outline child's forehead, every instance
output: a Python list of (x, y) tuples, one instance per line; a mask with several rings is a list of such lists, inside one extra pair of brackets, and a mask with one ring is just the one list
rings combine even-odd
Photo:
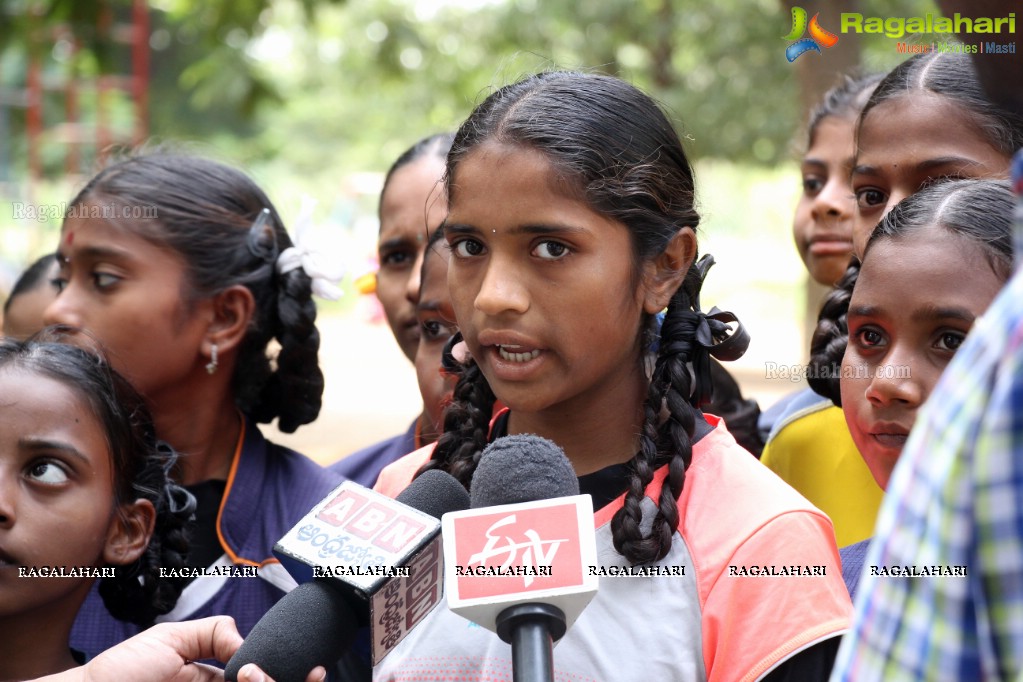
[(138, 237), (137, 231), (126, 221), (112, 218), (113, 214), (105, 211), (102, 207), (85, 204), (69, 210), (61, 227), (60, 246), (65, 247), (71, 247), (79, 244), (84, 235), (94, 238), (101, 238), (120, 241)]
[(94, 409), (86, 388), (77, 385), (69, 378), (61, 378), (29, 362), (16, 362), (0, 366), (0, 394), (7, 399), (0, 399), (0, 413), (6, 413), (2, 420), (12, 419), (11, 414), (21, 414), (23, 418), (31, 416), (32, 420), (19, 422), (27, 427), (31, 423), (46, 422), (61, 426), (62, 430), (78, 432), (102, 428), (101, 422)]
[(810, 142), (810, 148), (838, 138), (844, 142), (847, 138), (851, 145), (856, 121), (855, 115), (832, 114), (821, 119), (812, 130)]
[(511, 141), (495, 139), (488, 139), (467, 152), (460, 162), (455, 165), (453, 176), (457, 182), (459, 170), (467, 164), (477, 167), (500, 169), (513, 162), (521, 168), (524, 166), (536, 179), (549, 183), (552, 189), (566, 190), (572, 187), (571, 179), (552, 153), (527, 144)]
[(554, 169), (547, 155), (538, 149), (524, 144), (498, 139), (488, 139), (478, 144), (468, 151), (454, 167), (454, 176), (458, 177), (460, 169), (469, 166), (500, 167), (512, 161), (520, 164), (527, 163), (531, 166), (530, 170), (539, 174), (549, 173)]
[(908, 134), (915, 132), (921, 132), (954, 140), (961, 133), (960, 126), (974, 122), (974, 114), (966, 103), (952, 96), (931, 91), (918, 89), (903, 91), (880, 102), (865, 112), (860, 119), (859, 131), (861, 136), (877, 131), (886, 131), (896, 130)]
[(956, 176), (975, 177), (1006, 177), (1009, 157), (999, 149), (975, 118), (963, 105), (950, 98), (928, 93), (918, 96), (927, 98), (927, 103), (921, 103), (908, 94), (884, 102), (870, 112), (862, 121), (856, 137), (856, 166), (897, 175), (933, 177), (954, 172)]
[(847, 163), (851, 162), (855, 154), (855, 118), (835, 115), (822, 119), (814, 129), (810, 137), (809, 143), (802, 155), (802, 164), (808, 164)]
[(940, 251), (953, 245), (949, 240), (968, 241), (931, 222), (930, 224), (901, 228), (897, 234), (878, 234), (869, 241), (861, 262), (861, 268), (869, 263), (876, 263), (872, 267), (884, 266), (898, 269), (903, 261), (891, 256), (903, 253), (907, 254), (934, 249)]
[[(963, 293), (973, 290), (972, 284), (979, 279), (987, 280), (991, 276), (996, 287), (1001, 280), (990, 266), (987, 250), (975, 240), (940, 226), (931, 224), (914, 228), (895, 236), (882, 236), (871, 242), (864, 256), (853, 294), (854, 298), (897, 292), (908, 297), (913, 292), (921, 292), (934, 299), (953, 292)], [(889, 286), (894, 287), (889, 293)]]
[(457, 217), (469, 203), (475, 208), (495, 205), (495, 184), (500, 184), (501, 201), (526, 202), (544, 201), (557, 202), (563, 199), (593, 209), (586, 198), (582, 181), (558, 165), (555, 159), (546, 153), (528, 146), (503, 142), (487, 141), (468, 152), (454, 168), (450, 182), (449, 217)]

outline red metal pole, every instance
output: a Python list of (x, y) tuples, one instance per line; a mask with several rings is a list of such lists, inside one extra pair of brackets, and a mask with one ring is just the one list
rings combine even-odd
[[(111, 135), (108, 125), (106, 108), (109, 90), (111, 89), (110, 77), (101, 73), (97, 78), (96, 117), (97, 151), (97, 157), (101, 160), (107, 155), (111, 141)], [(109, 41), (111, 31), (112, 17), (109, 5), (104, 4), (99, 16), (97, 30), (100, 40)]]
[(81, 141), (78, 126), (78, 105), (77, 66), (78, 42), (72, 30), (68, 32), (67, 38), (71, 44), (65, 104), (67, 129), (69, 134), (68, 145), (68, 151), (65, 162), (66, 174), (73, 175), (79, 173), (79, 145)]
[(132, 89), (136, 113), (134, 143), (137, 145), (142, 143), (148, 135), (149, 114), (148, 109), (148, 91), (150, 72), (149, 64), (150, 56), (149, 49), (150, 27), (147, 0), (134, 0), (133, 9), (133, 25), (132, 58), (133, 68)]
[(42, 128), (42, 94), (40, 65), (33, 49), (31, 52), (27, 71), (26, 90), (27, 99), (26, 122), (28, 164), (29, 176), (31, 180), (39, 180), (42, 175), (38, 146)]

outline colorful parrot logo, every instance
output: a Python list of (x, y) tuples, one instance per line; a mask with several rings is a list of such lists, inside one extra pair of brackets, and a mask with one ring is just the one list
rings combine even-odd
[[(821, 27), (818, 21), (819, 14), (815, 14), (811, 20), (807, 23), (807, 13), (802, 7), (793, 7), (792, 12), (792, 28), (790, 33), (782, 39), (789, 41), (796, 41), (787, 46), (785, 53), (787, 60), (791, 63), (804, 53), (812, 50), (821, 53), (821, 46), (829, 48), (835, 45), (839, 40), (838, 36)], [(810, 37), (800, 39), (808, 29)]]

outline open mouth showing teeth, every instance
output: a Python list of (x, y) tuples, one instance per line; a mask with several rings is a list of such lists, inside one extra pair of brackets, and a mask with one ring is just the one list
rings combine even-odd
[(498, 346), (498, 351), (501, 358), (507, 361), (514, 362), (524, 362), (536, 358), (540, 353), (539, 349), (523, 352), (517, 352), (520, 346)]

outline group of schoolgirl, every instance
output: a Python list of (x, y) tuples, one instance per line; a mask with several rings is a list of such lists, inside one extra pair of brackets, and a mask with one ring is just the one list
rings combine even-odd
[[(851, 613), (828, 504), (804, 497), (736, 443), (723, 420), (709, 412), (712, 358), (736, 354), (731, 331), (699, 306), (708, 261), (700, 258), (693, 172), (675, 128), (651, 98), (620, 79), (593, 74), (548, 71), (499, 89), (479, 104), (455, 135), (426, 140), (391, 169), (381, 200), (381, 253), (377, 292), (403, 351), (417, 364), (425, 409), (407, 433), (348, 463), (351, 475), (393, 497), (423, 471), (442, 468), (467, 486), (488, 442), (507, 434), (536, 433), (560, 444), (593, 501), (601, 560), (616, 565), (686, 565), (684, 579), (602, 579), (597, 596), (556, 647), (556, 669), (568, 679), (806, 680), (826, 678)], [(268, 197), (246, 176), (215, 161), (151, 152), (113, 163), (93, 178), (70, 205), (156, 206), (158, 218), (145, 221), (68, 217), (57, 247), (57, 294), (42, 316), (55, 339), (5, 340), (0, 348), (3, 408), (0, 486), (0, 678), (30, 678), (67, 669), (154, 622), (229, 613), (243, 634), (294, 584), (270, 553), (276, 539), (342, 479), (347, 459), (330, 471), (263, 438), (255, 424), (274, 420), (287, 432), (317, 418), (323, 386), (310, 274)], [(915, 415), (942, 368), (1008, 274), (1010, 192), (999, 179), (1023, 137), (1023, 124), (986, 100), (962, 54), (913, 57), (879, 82), (841, 88), (813, 119), (795, 233), (813, 276), (843, 285), (824, 309), (817, 347), (823, 362), (877, 369), (895, 363), (911, 365), (911, 381), (861, 379), (829, 385), (859, 459), (882, 486)], [(510, 650), (495, 636), (440, 605), (373, 672), (374, 679), (511, 679)], [(13, 579), (12, 565), (116, 566), (116, 578), (52, 583)], [(784, 453), (782, 436), (809, 413), (799, 396), (775, 428), (764, 459), (774, 470), (811, 468), (806, 452)], [(730, 565), (825, 565), (826, 573), (771, 580), (729, 576)], [(258, 566), (258, 578), (160, 578), (157, 567)], [(809, 437), (814, 457), (848, 457), (831, 443), (833, 424)], [(74, 406), (76, 427), (53, 413), (53, 405)], [(59, 511), (86, 504), (96, 514), (79, 518)], [(74, 533), (54, 531), (57, 518), (82, 524)], [(909, 135), (928, 136), (924, 145), (892, 143)], [(893, 311), (890, 291), (913, 292)], [(834, 256), (826, 268), (814, 265), (819, 254)], [(894, 157), (921, 151), (940, 159)]]
[[(961, 341), (1011, 274), (1013, 197), (1007, 181), (1012, 154), (1023, 146), (1021, 115), (996, 105), (980, 84), (969, 59), (939, 54), (909, 58), (884, 78), (849, 79), (830, 93), (811, 119), (809, 147), (803, 162), (804, 195), (796, 214), (794, 232), (812, 277), (835, 287), (823, 303), (811, 346), (807, 389), (783, 401), (761, 460), (832, 518), (846, 567), (851, 592), (889, 477), (918, 411)], [(814, 235), (823, 243), (842, 238), (848, 250), (827, 260), (813, 257)], [(896, 241), (905, 253), (893, 253), (887, 241)], [(884, 259), (873, 255), (875, 244), (883, 244)], [(895, 299), (877, 297), (885, 288)]]

